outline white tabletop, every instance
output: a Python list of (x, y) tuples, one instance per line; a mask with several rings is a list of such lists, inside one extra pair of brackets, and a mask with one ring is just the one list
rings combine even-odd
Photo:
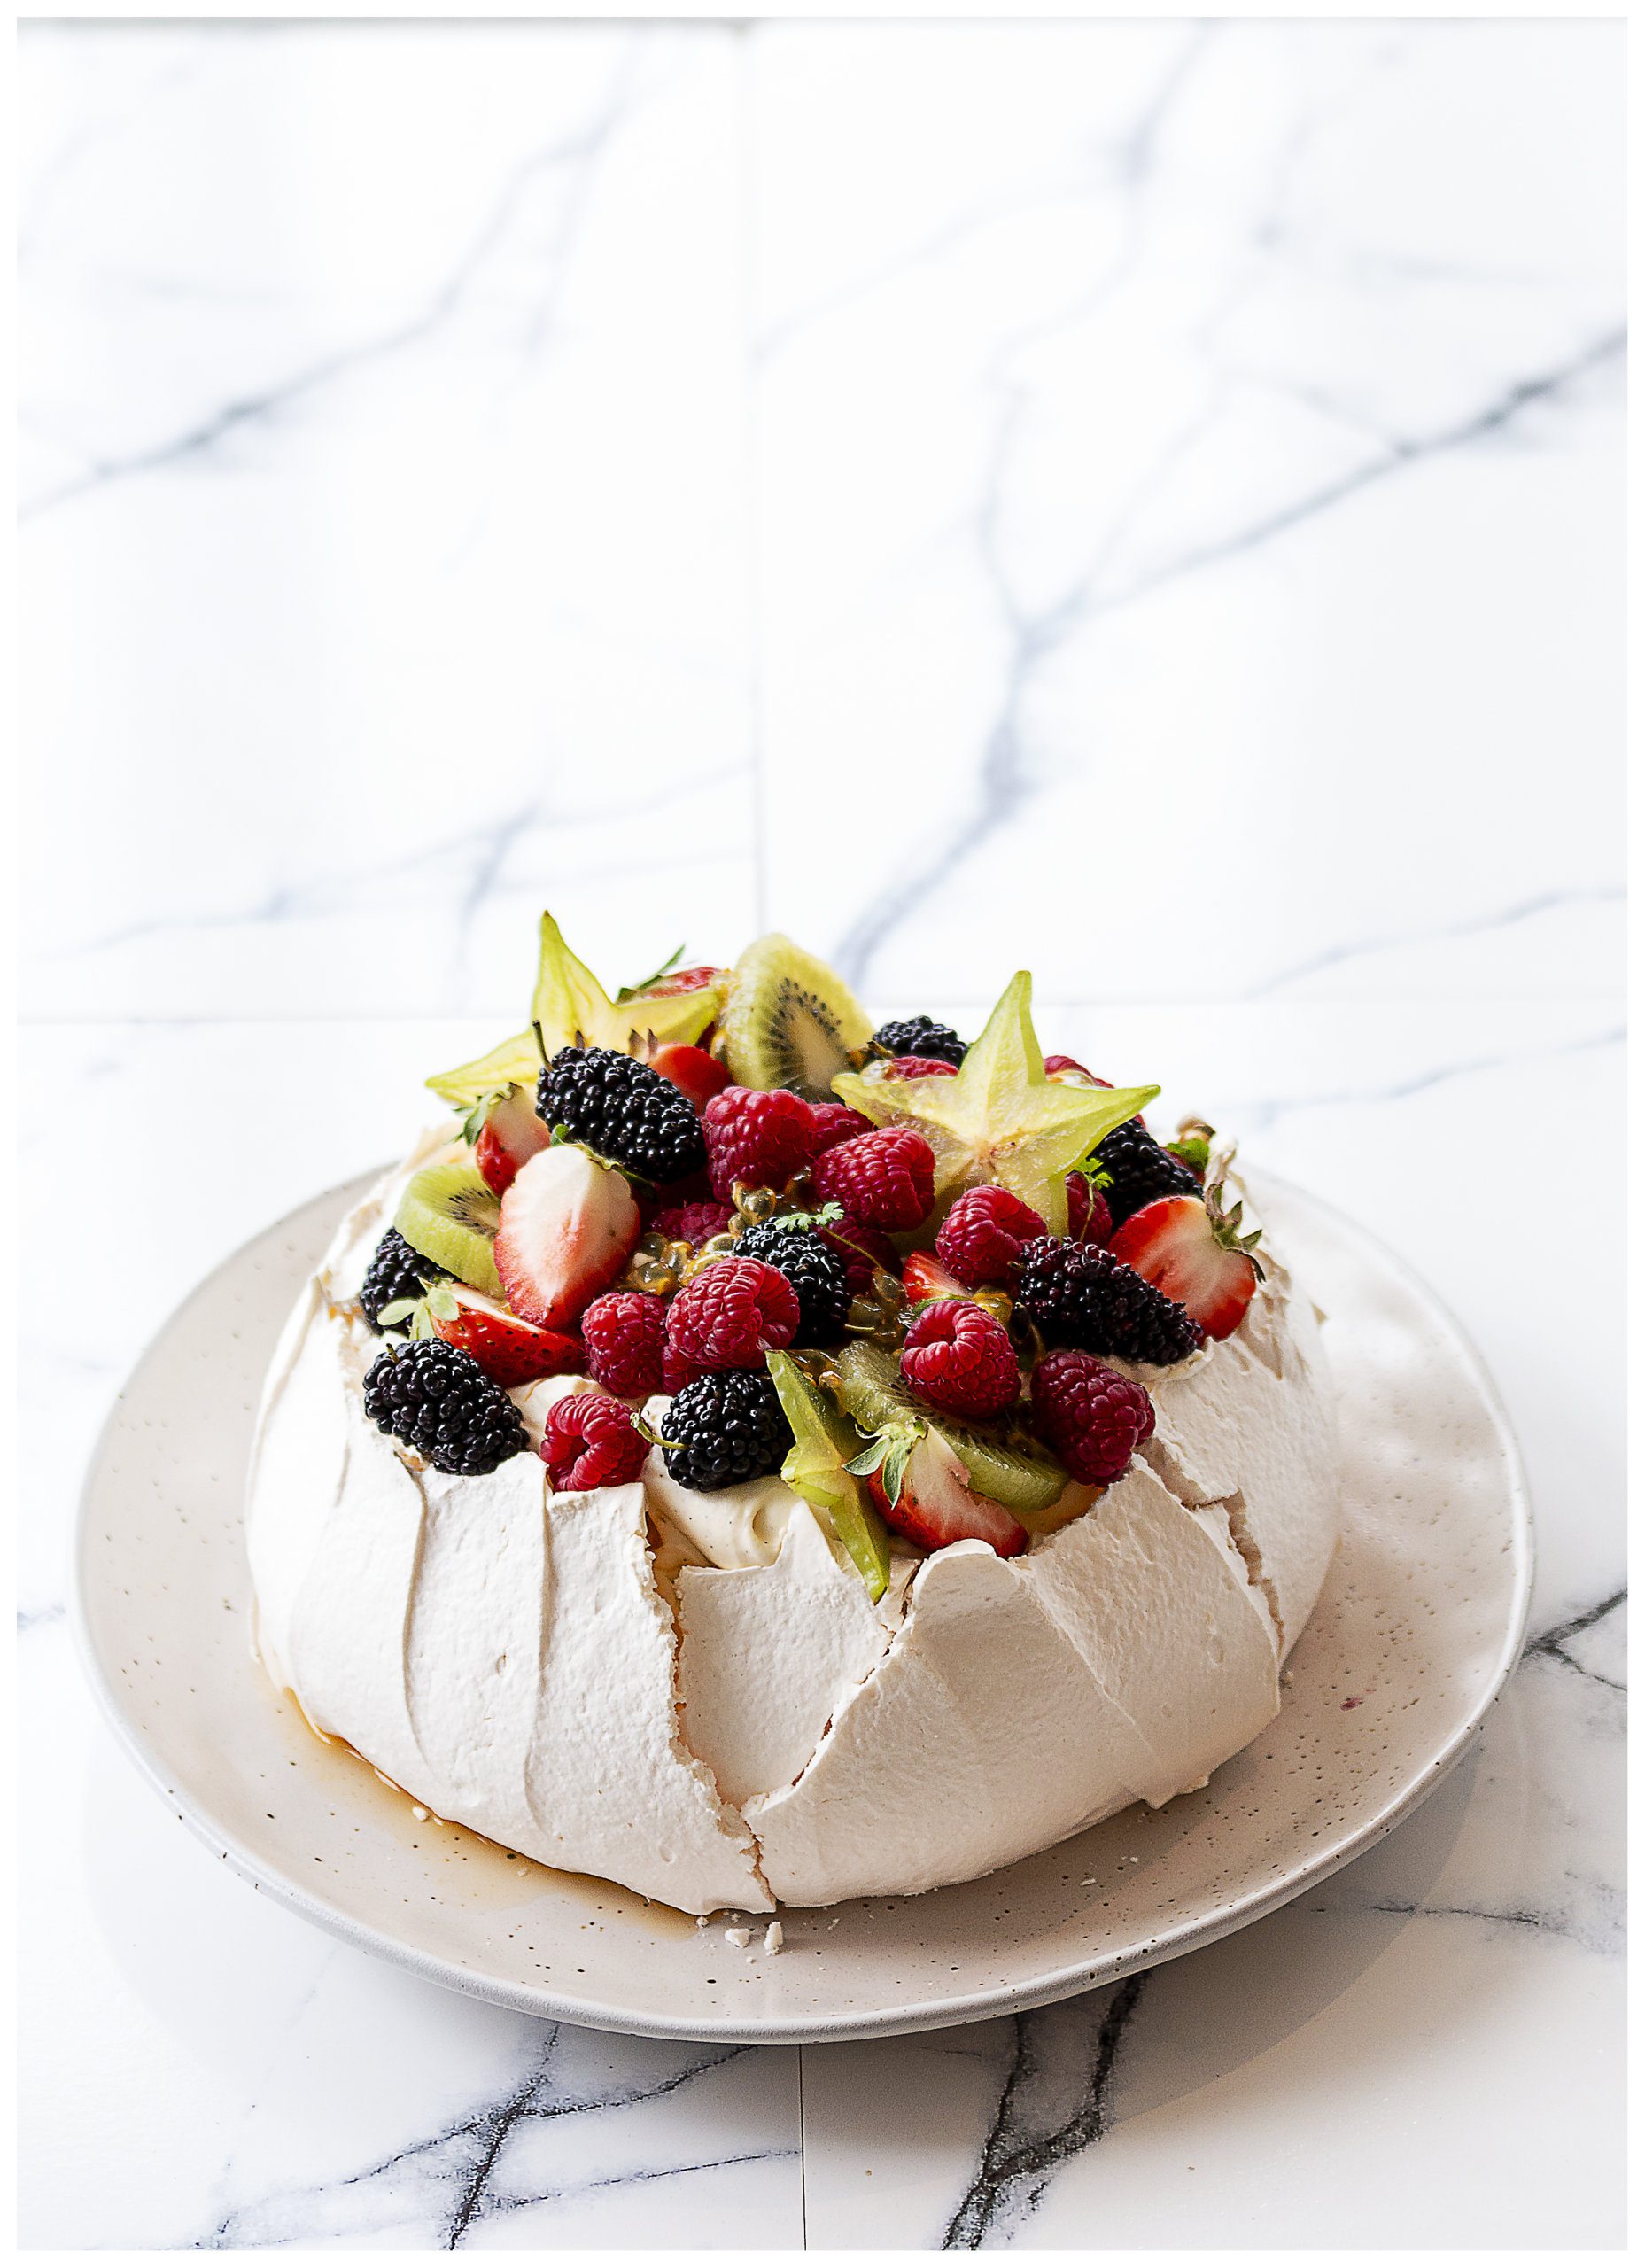
[[(1617, 28), (1584, 25), (35, 27), (25, 39), (24, 2241), (43, 2246), (1599, 2246), (1620, 2242), (1621, 1726), (1619, 492), (1622, 45)], [(577, 946), (609, 977), (636, 976), (685, 936), (698, 958), (780, 925), (834, 959), (877, 1012), (926, 1010), (971, 1028), (1013, 967), (1031, 966), (1042, 1039), (1121, 1080), (1157, 1081), (1394, 1245), (1483, 1348), (1525, 1453), (1541, 1555), (1529, 1655), (1473, 1755), (1411, 1822), (1307, 1899), (1204, 1953), (1016, 2021), (876, 2045), (796, 2050), (679, 2047), (544, 2028), (367, 1960), (259, 1899), (165, 1814), (93, 1717), (64, 1619), (65, 1549), (80, 1472), (125, 1369), (175, 1301), (233, 1246), (313, 1191), (395, 1152), (419, 1118), (418, 1080), (517, 1024), (533, 917), (551, 904)]]

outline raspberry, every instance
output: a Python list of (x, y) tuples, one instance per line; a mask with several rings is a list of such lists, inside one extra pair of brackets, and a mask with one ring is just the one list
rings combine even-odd
[(853, 1297), (867, 1289), (877, 1267), (894, 1276), (899, 1272), (899, 1257), (884, 1232), (848, 1217), (822, 1225), (818, 1233), (840, 1254), (845, 1263), (848, 1291)]
[(873, 1122), (859, 1113), (841, 1103), (832, 1102), (811, 1106), (815, 1134), (812, 1156), (819, 1156), (826, 1150), (857, 1135), (873, 1130)]
[(638, 1399), (656, 1393), (663, 1388), (663, 1356), (666, 1336), (666, 1307), (660, 1296), (641, 1291), (621, 1291), (601, 1294), (585, 1310), (580, 1325), (589, 1372), (610, 1394)]
[(798, 1296), (786, 1277), (766, 1262), (731, 1256), (711, 1262), (681, 1289), (667, 1309), (667, 1343), (693, 1373), (764, 1369), (765, 1352), (790, 1345), (801, 1319)]
[(1135, 1449), (1154, 1432), (1153, 1405), (1144, 1387), (1115, 1372), (1090, 1354), (1066, 1348), (1047, 1355), (1032, 1372), (1030, 1390), (1036, 1427), (1077, 1480), (1106, 1484), (1123, 1473)]
[(1201, 1184), (1191, 1169), (1162, 1147), (1136, 1119), (1121, 1124), (1097, 1145), (1096, 1160), (1111, 1178), (1106, 1195), (1113, 1226), (1116, 1228), (1144, 1205), (1162, 1195), (1199, 1195)]
[(1047, 1237), (1032, 1240), (1023, 1248), (1014, 1313), (1033, 1320), (1049, 1343), (1165, 1366), (1182, 1360), (1204, 1343), (1205, 1332), (1180, 1305), (1106, 1248)]
[(649, 1226), (671, 1240), (683, 1240), (700, 1247), (714, 1236), (727, 1231), (733, 1217), (729, 1205), (712, 1200), (671, 1206), (658, 1210)]
[(707, 1146), (710, 1184), (716, 1195), (730, 1201), (734, 1184), (780, 1190), (811, 1161), (816, 1136), (813, 1107), (787, 1088), (766, 1091), (729, 1086), (709, 1100), (701, 1122)]
[(891, 1056), (913, 1056), (943, 1060), (958, 1068), (963, 1060), (967, 1046), (951, 1028), (923, 1014), (883, 1023), (873, 1034), (873, 1044)]
[(548, 1468), (555, 1492), (590, 1489), (622, 1484), (637, 1479), (647, 1455), (647, 1444), (625, 1404), (607, 1394), (584, 1394), (562, 1398), (549, 1408), (539, 1453)]
[(943, 1265), (962, 1284), (974, 1290), (987, 1282), (1005, 1280), (1017, 1262), (1026, 1240), (1045, 1235), (1046, 1224), (1041, 1215), (1009, 1191), (997, 1185), (987, 1185), (963, 1192), (948, 1214), (936, 1239), (936, 1254)]
[(1106, 1195), (1094, 1186), (1088, 1176), (1078, 1172), (1067, 1175), (1067, 1184), (1070, 1237), (1073, 1241), (1095, 1245), (1106, 1244), (1112, 1231), (1113, 1221)]
[(853, 1138), (825, 1152), (813, 1167), (812, 1183), (824, 1200), (839, 1202), (848, 1214), (865, 1225), (890, 1231), (912, 1229), (929, 1214), (934, 1198), (935, 1159), (928, 1143), (907, 1129), (883, 1129)]
[(826, 1348), (837, 1345), (842, 1335), (850, 1293), (843, 1259), (812, 1230), (786, 1230), (769, 1221), (744, 1230), (737, 1241), (737, 1256), (765, 1262), (784, 1275), (795, 1291), (801, 1311), (795, 1343), (806, 1348)]
[(927, 1401), (945, 1410), (966, 1417), (988, 1418), (1000, 1414), (1016, 1400), (1020, 1387), (1016, 1358), (1007, 1332), (993, 1317), (970, 1301), (947, 1298), (922, 1309), (910, 1326), (899, 1362), (904, 1376)]

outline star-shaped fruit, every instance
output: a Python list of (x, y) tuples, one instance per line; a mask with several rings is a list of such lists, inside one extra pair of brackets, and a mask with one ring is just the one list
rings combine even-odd
[(516, 1085), (533, 1088), (544, 1060), (536, 1033), (549, 1054), (573, 1042), (640, 1055), (653, 1037), (658, 1044), (695, 1042), (720, 1012), (724, 987), (718, 981), (686, 990), (668, 989), (666, 970), (639, 990), (613, 1000), (586, 967), (571, 952), (551, 913), (541, 915), (539, 972), (532, 1006), (532, 1024), (477, 1060), (430, 1078), (426, 1084), (454, 1108), (465, 1112)]
[(1029, 1012), (1031, 978), (1024, 970), (1013, 977), (955, 1077), (910, 1080), (842, 1073), (832, 1084), (841, 1099), (878, 1124), (905, 1124), (924, 1137), (935, 1153), (937, 1207), (943, 1208), (962, 1187), (1002, 1184), (1039, 1212), (1051, 1234), (1067, 1233), (1066, 1177), (1108, 1133), (1142, 1110), (1160, 1092), (1157, 1087), (1101, 1089), (1048, 1080)]

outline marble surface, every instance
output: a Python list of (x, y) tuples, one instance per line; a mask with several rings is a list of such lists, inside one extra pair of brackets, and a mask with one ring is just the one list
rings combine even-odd
[[(1621, 1121), (1621, 32), (1602, 24), (38, 27), (24, 35), (25, 1281), (22, 2234), (38, 2247), (1609, 2246), (1621, 2241), (1622, 1363), (1618, 1194), (1597, 1172)], [(188, 1285), (267, 1219), (400, 1146), (423, 1073), (511, 1025), (542, 902), (609, 975), (781, 924), (848, 968), (871, 1003), (975, 1018), (1012, 965), (1036, 967), (1044, 1039), (1244, 1132), (1247, 1153), (1355, 1213), (1424, 1273), (1481, 1346), (1521, 1433), (1540, 1525), (1533, 1643), (1473, 1756), (1411, 1822), (1323, 1891), (1211, 1949), (1060, 2008), (918, 2039), (799, 2051), (680, 2048), (540, 2026), (415, 1983), (257, 1900), (152, 1801), (91, 1713), (64, 1619), (65, 1549), (81, 1467), (122, 1371)]]

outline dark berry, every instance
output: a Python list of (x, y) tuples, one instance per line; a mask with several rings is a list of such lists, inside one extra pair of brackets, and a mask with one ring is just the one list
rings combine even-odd
[(451, 1271), (416, 1251), (396, 1229), (390, 1228), (379, 1243), (366, 1272), (360, 1291), (360, 1302), (373, 1330), (381, 1332), (380, 1313), (384, 1307), (401, 1299), (420, 1300), (429, 1283), (449, 1277)]
[(1190, 1169), (1166, 1150), (1135, 1119), (1118, 1127), (1098, 1145), (1096, 1155), (1100, 1167), (1112, 1177), (1104, 1192), (1113, 1228), (1118, 1226), (1139, 1208), (1162, 1195), (1199, 1194), (1200, 1184)]
[(842, 1257), (812, 1231), (786, 1229), (768, 1221), (744, 1230), (734, 1247), (738, 1255), (759, 1260), (778, 1270), (788, 1281), (799, 1298), (800, 1319), (793, 1344), (805, 1348), (834, 1347), (842, 1337), (850, 1295), (846, 1266)]
[(1204, 1331), (1179, 1304), (1106, 1249), (1061, 1239), (1040, 1238), (1023, 1247), (1015, 1309), (1032, 1319), (1048, 1343), (1162, 1366), (1181, 1361), (1204, 1342)]
[(516, 1409), (506, 1393), (489, 1378), (471, 1355), (436, 1337), (386, 1348), (368, 1371), (364, 1383), (364, 1408), (374, 1423), (441, 1472), (469, 1475), (485, 1474), (531, 1446)]
[(958, 1068), (963, 1063), (967, 1046), (951, 1028), (923, 1014), (886, 1022), (873, 1033), (873, 1044), (893, 1056), (914, 1056), (948, 1062)]
[(539, 1116), (550, 1127), (564, 1125), (572, 1138), (611, 1161), (658, 1184), (672, 1184), (705, 1167), (706, 1151), (697, 1115), (679, 1088), (641, 1061), (612, 1050), (570, 1046), (561, 1049), (539, 1076), (536, 1107)]
[(764, 1371), (722, 1371), (692, 1379), (675, 1394), (657, 1431), (671, 1446), (663, 1452), (666, 1469), (677, 1483), (698, 1490), (713, 1490), (778, 1472), (794, 1439), (775, 1389)]

